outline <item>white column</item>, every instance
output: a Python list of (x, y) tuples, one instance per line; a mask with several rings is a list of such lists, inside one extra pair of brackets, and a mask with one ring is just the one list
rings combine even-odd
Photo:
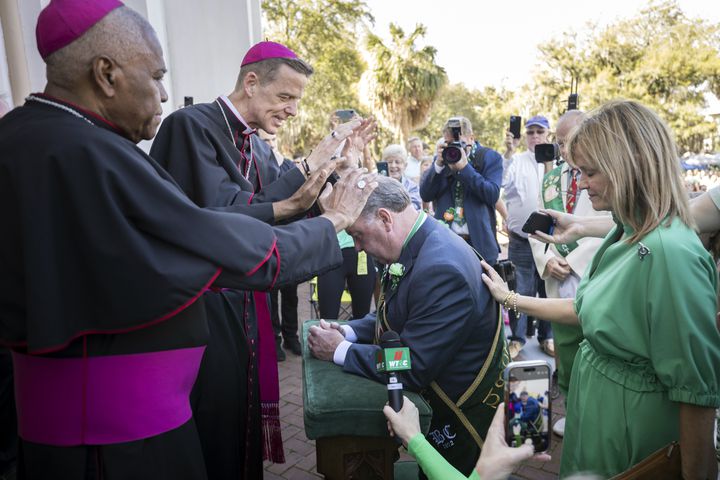
[[(155, 28), (164, 51), (169, 73), (165, 80), (170, 99), (165, 110), (169, 113), (175, 109), (185, 96), (193, 96), (196, 103), (210, 101), (220, 94), (229, 93), (234, 87), (242, 58), (250, 46), (262, 39), (260, 0), (207, 0), (200, 2), (193, 0), (125, 0), (125, 4), (145, 16)], [(14, 105), (22, 104), (24, 97), (32, 91), (43, 91), (45, 83), (45, 66), (37, 51), (35, 36), (35, 27), (39, 13), (50, 0), (0, 0), (0, 13), (5, 53), (7, 57), (7, 77)], [(2, 84), (3, 70), (0, 66), (0, 88)]]
[(166, 54), (172, 69), (172, 88), (177, 102), (181, 102), (184, 96), (193, 96), (196, 103), (212, 101), (217, 95), (231, 92), (236, 82), (241, 60), (250, 46), (261, 39), (260, 24), (260, 7), (259, 0), (209, 0), (201, 3), (194, 0), (164, 0), (165, 20), (168, 50)]

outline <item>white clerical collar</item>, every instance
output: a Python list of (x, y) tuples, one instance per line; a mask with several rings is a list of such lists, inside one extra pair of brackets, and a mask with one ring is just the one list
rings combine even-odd
[(239, 112), (234, 105), (227, 96), (221, 95), (219, 98), (223, 101), (240, 122), (246, 127), (242, 134), (248, 135), (255, 132), (255, 130), (251, 128)]

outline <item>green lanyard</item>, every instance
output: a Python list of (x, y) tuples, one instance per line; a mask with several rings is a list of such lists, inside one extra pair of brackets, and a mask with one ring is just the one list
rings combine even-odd
[[(385, 331), (390, 329), (386, 316), (385, 294), (389, 273), (390, 265), (386, 265), (381, 280), (381, 289), (376, 316), (375, 336), (374, 343), (378, 345), (381, 334)], [(421, 211), (418, 216), (411, 230), (404, 241), (402, 249), (404, 249), (412, 238), (420, 228), (427, 217), (425, 212)]]
[(418, 216), (411, 230), (404, 241), (402, 249), (404, 249), (407, 245), (411, 239), (419, 229), (426, 218), (427, 214), (423, 211), (421, 211)]
[[(414, 224), (403, 243), (402, 249), (404, 249), (412, 238), (420, 228), (423, 223), (427, 217), (427, 215), (424, 211), (420, 211), (418, 216)], [(381, 280), (382, 291), (384, 292), (385, 286), (386, 284), (390, 266), (390, 264), (385, 266)]]

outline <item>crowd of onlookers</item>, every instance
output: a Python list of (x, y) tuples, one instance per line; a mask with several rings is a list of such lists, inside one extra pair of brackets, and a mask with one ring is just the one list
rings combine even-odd
[(689, 169), (684, 172), (684, 176), (686, 187), (689, 192), (702, 192), (714, 187), (720, 185), (720, 167), (714, 166), (709, 166), (702, 169)]

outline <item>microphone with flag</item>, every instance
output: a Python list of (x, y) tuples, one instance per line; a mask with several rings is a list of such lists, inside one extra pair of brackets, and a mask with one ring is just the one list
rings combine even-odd
[(376, 368), (379, 373), (387, 373), (388, 378), (387, 383), (389, 405), (394, 411), (398, 412), (402, 408), (403, 402), (403, 385), (398, 380), (395, 372), (410, 370), (411, 366), (409, 348), (403, 347), (398, 334), (393, 331), (385, 331), (380, 338), (380, 345), (381, 349), (377, 352), (376, 361)]

